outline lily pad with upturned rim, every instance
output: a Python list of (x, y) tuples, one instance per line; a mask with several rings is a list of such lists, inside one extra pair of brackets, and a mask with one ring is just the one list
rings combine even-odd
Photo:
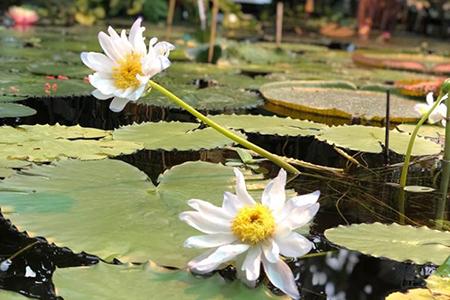
[(327, 239), (333, 243), (351, 250), (358, 251), (364, 254), (376, 257), (383, 257), (399, 261), (412, 261), (418, 264), (424, 264), (430, 262), (439, 265), (443, 263), (450, 254), (450, 232), (434, 230), (427, 227), (413, 227), (409, 225), (371, 223), (373, 224), (353, 224), (349, 226), (339, 226), (335, 228), (327, 229), (324, 234)]

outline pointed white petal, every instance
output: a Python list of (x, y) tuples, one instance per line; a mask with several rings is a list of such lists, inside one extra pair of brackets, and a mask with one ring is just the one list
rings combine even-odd
[(111, 111), (116, 112), (121, 112), (129, 101), (128, 99), (123, 98), (115, 97), (110, 104), (109, 108), (110, 108)]
[(272, 284), (291, 297), (295, 299), (299, 299), (300, 297), (294, 278), (293, 274), (289, 267), (284, 261), (280, 259), (275, 263), (271, 263), (264, 259), (262, 260), (264, 269), (268, 278)]
[(275, 239), (280, 249), (280, 253), (285, 256), (290, 257), (300, 257), (310, 252), (312, 248), (313, 244), (307, 239), (301, 235), (296, 232), (291, 232), (288, 236), (278, 239), (276, 236)]
[(428, 105), (423, 103), (419, 103), (414, 106), (414, 110), (417, 112), (421, 115), (423, 115), (427, 113), (431, 107)]
[(222, 206), (223, 209), (227, 211), (230, 215), (235, 216), (241, 207), (242, 209), (242, 204), (239, 200), (237, 196), (229, 192), (225, 192), (224, 194), (224, 198)]
[(185, 222), (192, 227), (204, 233), (210, 234), (221, 233), (231, 233), (230, 226), (231, 226), (230, 221), (226, 221), (217, 217), (213, 218), (206, 217), (200, 213), (196, 212), (189, 211), (187, 212), (182, 212), (179, 216), (180, 220)]
[(262, 251), (264, 255), (264, 256), (268, 261), (273, 263), (280, 259), (279, 254), (280, 254), (280, 250), (278, 245), (277, 244), (273, 239), (271, 239), (264, 241), (261, 245)]
[(141, 27), (142, 19), (143, 18), (138, 18), (133, 24), (130, 30), (129, 37), (129, 41), (133, 47), (135, 52), (144, 55), (146, 54), (147, 50), (144, 40), (143, 35), (144, 30), (145, 32), (145, 27)]
[(294, 197), (290, 198), (286, 203), (286, 204), (283, 208), (280, 213), (276, 214), (276, 212), (274, 215), (276, 219), (277, 223), (281, 223), (292, 211), (293, 210), (299, 207), (306, 206), (310, 206), (308, 205), (315, 204), (318, 200), (320, 195), (320, 191), (318, 189), (317, 191), (307, 194), (301, 195)]
[(293, 209), (287, 217), (282, 222), (292, 230), (294, 230), (305, 225), (311, 221), (314, 217), (318, 210), (320, 205), (317, 203), (308, 206), (304, 206), (297, 208)]
[(138, 88), (133, 90), (133, 92), (129, 94), (127, 98), (131, 101), (134, 102), (136, 102), (143, 94), (145, 90), (146, 86), (145, 83), (144, 85), (140, 85)]
[(241, 270), (245, 271), (246, 278), (249, 282), (253, 282), (257, 280), (258, 279), (260, 274), (261, 256), (261, 247), (259, 246), (255, 246), (251, 248), (250, 248), (248, 252), (242, 265)]
[(237, 239), (233, 234), (229, 233), (230, 234), (212, 234), (197, 236), (193, 236), (188, 238), (184, 243), (184, 247), (189, 248), (212, 248), (217, 247), (235, 242)]
[(175, 48), (175, 46), (167, 42), (163, 41), (164, 42), (160, 42), (154, 45), (154, 50), (156, 55), (160, 55), (163, 56), (168, 57), (170, 53), (171, 50), (172, 52)]
[(426, 96), (426, 101), (429, 106), (431, 106), (435, 103), (434, 102), (433, 92), (429, 92)]
[(287, 175), (285, 170), (281, 168), (277, 177), (270, 181), (263, 192), (262, 197), (262, 204), (268, 207), (273, 211), (279, 211), (284, 207), (286, 199), (285, 189), (286, 181), (286, 177)]
[(93, 74), (88, 76), (90, 84), (96, 88), (102, 93), (106, 95), (113, 94), (115, 93), (117, 89), (116, 88), (112, 79), (105, 73), (101, 73), (97, 72)]
[(83, 63), (88, 67), (93, 70), (97, 72), (111, 73), (114, 65), (113, 61), (108, 57), (105, 55), (101, 53), (91, 52), (82, 52), (80, 56)]
[(122, 53), (118, 52), (114, 44), (111, 40), (111, 39), (106, 33), (102, 32), (101, 31), (98, 35), (99, 42), (103, 50), (108, 57), (116, 63), (120, 62), (123, 58), (124, 58)]
[(109, 95), (101, 93), (101, 91), (97, 89), (95, 90), (91, 93), (95, 98), (96, 98), (100, 100), (104, 100), (109, 99), (115, 96), (113, 94), (109, 94)]
[(203, 260), (202, 260), (195, 264), (191, 265), (191, 270), (196, 273), (203, 274), (208, 273), (212, 271), (217, 268), (221, 264), (230, 261), (238, 255), (246, 251), (251, 246), (244, 244), (234, 244), (230, 245), (225, 245), (217, 248), (213, 253)]
[(239, 201), (243, 203), (245, 205), (251, 206), (255, 205), (255, 201), (254, 200), (247, 191), (247, 190), (244, 177), (242, 173), (237, 168), (233, 168), (236, 178), (236, 196), (238, 197)]
[(226, 220), (230, 221), (233, 216), (232, 214), (231, 214), (226, 210), (220, 207), (218, 207), (206, 201), (201, 200), (197, 199), (192, 199), (187, 202), (189, 206), (196, 210), (207, 218), (219, 218), (224, 220), (225, 222)]
[(110, 40), (112, 44), (117, 50), (120, 53), (124, 56), (129, 53), (132, 52), (133, 49), (131, 45), (128, 40), (129, 39), (124, 39), (120, 36), (118, 34), (110, 25), (108, 28), (108, 32), (110, 35)]

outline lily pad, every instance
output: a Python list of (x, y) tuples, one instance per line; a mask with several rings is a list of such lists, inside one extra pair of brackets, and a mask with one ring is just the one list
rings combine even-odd
[(149, 262), (139, 266), (127, 265), (111, 265), (100, 263), (91, 267), (58, 269), (53, 276), (57, 294), (65, 299), (78, 300), (101, 300), (105, 299), (114, 300), (130, 299), (137, 300), (159, 299), (174, 300), (182, 299), (187, 300), (209, 299), (213, 300), (234, 299), (287, 299), (287, 297), (278, 297), (270, 293), (268, 289), (262, 285), (255, 289), (249, 289), (238, 281), (227, 282), (217, 274), (207, 278), (196, 277), (183, 270), (169, 270), (158, 267), (153, 263)]
[[(115, 258), (127, 262), (144, 262), (151, 259), (161, 265), (183, 267), (188, 261), (201, 252), (195, 249), (184, 249), (182, 246), (185, 239), (198, 233), (178, 219), (178, 214), (188, 209), (186, 201), (192, 198), (207, 200), (217, 205), (221, 205), (224, 191), (233, 191), (234, 179), (232, 168), (216, 164), (201, 162), (190, 162), (174, 167), (159, 177), (159, 186), (155, 187), (143, 172), (121, 161), (111, 160), (88, 161), (66, 160), (50, 165), (35, 166), (22, 173), (18, 173), (0, 182), (0, 205), (3, 209), (8, 208), (4, 216), (21, 230), (25, 230), (32, 236), (42, 236), (58, 245), (68, 247), (76, 252), (84, 251), (98, 256), (110, 262)], [(259, 197), (266, 182), (258, 177), (250, 181), (249, 190)]]
[[(322, 115), (346, 118), (361, 118), (374, 121), (382, 121), (385, 117), (385, 111), (386, 97), (385, 93), (381, 93), (368, 91), (356, 91), (345, 89), (320, 88), (312, 87), (305, 87), (302, 81), (288, 81), (268, 84), (261, 86), (260, 90), (265, 99), (271, 103), (277, 105), (300, 111)], [(391, 98), (391, 122), (415, 122), (420, 116), (414, 109), (415, 104), (419, 102), (392, 95)]]
[(166, 151), (176, 150), (183, 151), (219, 148), (233, 144), (232, 140), (219, 133), (213, 128), (198, 129), (199, 125), (195, 123), (173, 122), (163, 122), (153, 123), (149, 122), (147, 123), (135, 124), (122, 127), (113, 131), (113, 137), (114, 141), (124, 141), (143, 144), (145, 149), (150, 150), (168, 150)]
[(30, 116), (36, 114), (36, 110), (33, 109), (24, 105), (19, 104), (15, 103), (4, 103), (0, 102), (0, 118), (22, 117)]
[(62, 126), (57, 124), (52, 126), (48, 125), (40, 125), (11, 127), (7, 126), (0, 127), (0, 160), (13, 159), (37, 162), (46, 162), (70, 158), (78, 158), (83, 160), (102, 159), (117, 156), (123, 154), (130, 154), (142, 148), (142, 145), (131, 142), (123, 141), (116, 141), (104, 138), (100, 140), (94, 139), (110, 136), (110, 133), (102, 130), (90, 128), (83, 128), (79, 126)]
[(312, 136), (318, 134), (323, 129), (328, 126), (318, 123), (288, 118), (282, 118), (274, 116), (250, 115), (236, 115), (220, 115), (208, 116), (214, 121), (229, 128), (236, 129), (241, 129), (246, 132), (263, 134), (264, 135), (293, 136)]
[[(357, 125), (345, 125), (343, 126), (330, 127), (323, 130), (316, 138), (320, 140), (339, 147), (350, 149), (356, 151), (360, 151), (370, 153), (380, 153), (382, 152), (385, 140), (385, 128)], [(441, 146), (438, 144), (426, 139), (417, 137), (412, 152), (413, 156), (435, 155), (441, 153)], [(410, 138), (409, 134), (397, 132), (391, 130), (389, 134), (389, 149), (399, 154), (405, 154)]]
[[(418, 136), (421, 136), (427, 138), (431, 138), (436, 139), (442, 136), (445, 136), (445, 128), (441, 126), (433, 125), (422, 125), (419, 130), (418, 132)], [(397, 126), (397, 129), (402, 132), (412, 133), (417, 125), (411, 124), (401, 124)]]
[(401, 225), (394, 223), (389, 225), (377, 223), (371, 224), (353, 224), (349, 226), (341, 226), (326, 230), (324, 234), (327, 239), (333, 243), (343, 247), (369, 255), (377, 257), (384, 257), (399, 261), (412, 261), (418, 264), (424, 264), (430, 262), (439, 265), (443, 263), (450, 254), (450, 232), (433, 230), (427, 227), (416, 227)]
[(2, 290), (0, 290), (0, 298), (3, 300), (23, 300), (30, 299), (26, 297), (21, 295), (21, 294), (10, 291)]

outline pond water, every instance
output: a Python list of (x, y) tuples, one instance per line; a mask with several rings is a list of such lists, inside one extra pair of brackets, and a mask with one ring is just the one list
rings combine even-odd
[[(329, 144), (310, 135), (295, 136), (245, 132), (249, 140), (274, 153), (322, 166), (346, 169), (338, 174), (321, 169), (302, 168), (302, 174), (289, 183), (288, 187), (300, 194), (308, 193), (319, 189), (321, 208), (309, 230), (309, 236), (316, 246), (308, 257), (289, 261), (303, 299), (383, 299), (392, 292), (426, 285), (424, 279), (437, 268), (432, 264), (421, 265), (368, 256), (355, 251), (337, 248), (325, 239), (323, 233), (327, 229), (343, 224), (380, 222), (391, 223), (399, 221), (396, 184), (399, 179), (403, 156), (393, 151), (389, 151), (390, 165), (386, 166), (384, 154), (345, 150), (361, 163), (356, 165)], [(349, 81), (360, 89), (364, 88), (381, 91), (394, 88), (395, 80), (433, 78), (428, 74), (407, 71), (370, 69), (354, 65), (351, 58), (352, 54), (341, 50), (330, 50), (326, 46), (303, 43), (288, 44), (281, 50), (275, 50), (268, 43), (244, 44), (240, 45), (232, 41), (222, 41), (228, 52), (217, 66), (190, 61), (185, 53), (186, 33), (176, 30), (173, 37), (180, 46), (172, 68), (154, 80), (164, 84), (201, 111), (210, 114), (245, 114), (271, 116), (276, 115), (316, 121), (330, 125), (359, 124), (382, 126), (383, 118), (368, 120), (352, 111), (350, 117), (321, 115), (313, 111), (308, 112), (296, 110), (265, 101), (259, 90), (263, 84), (286, 80), (328, 80), (330, 89), (339, 81)], [(170, 104), (160, 94), (152, 93), (137, 104), (130, 104), (120, 113), (113, 113), (108, 109), (109, 101), (99, 101), (88, 95), (92, 88), (82, 80), (90, 72), (79, 62), (79, 52), (84, 50), (95, 51), (99, 49), (95, 40), (97, 28), (84, 29), (74, 28), (36, 28), (26, 32), (19, 32), (8, 29), (0, 29), (0, 91), (0, 106), (5, 103), (21, 104), (36, 111), (29, 114), (0, 118), (0, 125), (11, 126), (46, 124), (74, 125), (109, 130), (135, 123), (169, 121), (196, 122), (193, 117)], [(56, 291), (58, 287), (52, 280), (55, 269), (93, 265), (103, 261), (92, 253), (76, 253), (47, 242), (45, 236), (37, 238), (38, 244), (16, 258), (8, 272), (0, 272), (0, 288), (38, 299), (61, 299)], [(200, 150), (178, 149), (147, 149), (108, 158), (122, 161), (144, 172), (155, 185), (165, 171), (189, 161), (202, 161), (226, 164), (236, 163), (240, 156), (228, 146)], [(405, 211), (407, 224), (435, 226), (435, 203), (440, 197), (438, 192), (424, 194), (414, 193), (408, 194), (408, 203)], [(5, 258), (36, 240), (34, 232), (28, 237), (26, 228), (17, 229), (7, 218), (8, 210), (5, 217), (0, 218), (0, 257)], [(434, 178), (436, 174), (435, 156), (427, 157), (410, 169), (409, 185), (436, 186)], [(259, 166), (267, 178), (275, 176), (278, 168), (267, 162), (262, 162)], [(230, 266), (217, 272), (228, 281), (236, 280), (235, 270)], [(367, 46), (367, 53), (393, 54), (385, 49)], [(276, 295), (283, 294), (265, 280), (261, 281)], [(29, 166), (13, 168), (15, 173), (27, 174)], [(414, 47), (409, 47), (408, 51), (415, 53), (417, 57), (425, 57)], [(104, 260), (118, 264), (122, 262), (114, 257)], [(162, 36), (160, 28), (156, 27), (153, 33)], [(448, 59), (447, 54), (439, 50), (443, 60)], [(45, 165), (52, 162), (44, 160), (36, 163)], [(83, 290), (83, 281), (77, 287)], [(84, 139), (78, 136), (69, 140)], [(83, 238), (95, 239), (95, 235)]]

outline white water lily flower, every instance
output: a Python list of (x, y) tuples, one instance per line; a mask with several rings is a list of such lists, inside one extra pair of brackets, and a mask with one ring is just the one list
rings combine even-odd
[(320, 195), (319, 191), (304, 195), (294, 197), (286, 201), (285, 185), (286, 181), (286, 173), (282, 168), (277, 177), (270, 181), (263, 192), (261, 202), (256, 202), (247, 191), (243, 174), (235, 167), (236, 183), (236, 194), (225, 192), (222, 207), (218, 207), (206, 201), (192, 199), (188, 201), (188, 205), (197, 211), (182, 212), (179, 219), (207, 235), (193, 236), (186, 240), (184, 246), (190, 248), (211, 248), (207, 252), (189, 262), (188, 266), (192, 272), (202, 274), (210, 272), (217, 268), (222, 264), (235, 259), (243, 259), (242, 265), (237, 267), (238, 273), (249, 286), (254, 286), (260, 274), (261, 263), (269, 280), (282, 291), (295, 299), (299, 299), (299, 294), (292, 271), (279, 255), (290, 257), (300, 257), (306, 254), (312, 249), (313, 243), (295, 231), (311, 221), (319, 209), (318, 199)]
[[(430, 115), (428, 119), (428, 123), (433, 124), (438, 122), (441, 121), (442, 125), (445, 126), (446, 124), (447, 107), (446, 106), (443, 102), (444, 101), (448, 98), (448, 93), (441, 98), (441, 103), (436, 107)], [(427, 94), (426, 99), (427, 104), (423, 103), (417, 104), (414, 107), (416, 111), (422, 115), (426, 114), (431, 108), (434, 104), (433, 92), (431, 92)]]
[(145, 44), (143, 34), (145, 28), (140, 26), (143, 19), (139, 18), (134, 22), (127, 37), (126, 31), (122, 30), (120, 35), (111, 27), (108, 28), (109, 35), (103, 32), (98, 33), (99, 42), (105, 54), (94, 52), (81, 52), (81, 59), (86, 66), (95, 71), (95, 73), (89, 76), (89, 82), (97, 89), (92, 92), (92, 95), (101, 100), (113, 98), (110, 107), (111, 110), (117, 112), (122, 111), (126, 104), (130, 101), (137, 101), (145, 91), (147, 84), (151, 77), (162, 71), (170, 66), (170, 62), (168, 58), (169, 52), (175, 48), (172, 44), (165, 42), (161, 42), (157, 43), (157, 38), (150, 39), (148, 51)]

